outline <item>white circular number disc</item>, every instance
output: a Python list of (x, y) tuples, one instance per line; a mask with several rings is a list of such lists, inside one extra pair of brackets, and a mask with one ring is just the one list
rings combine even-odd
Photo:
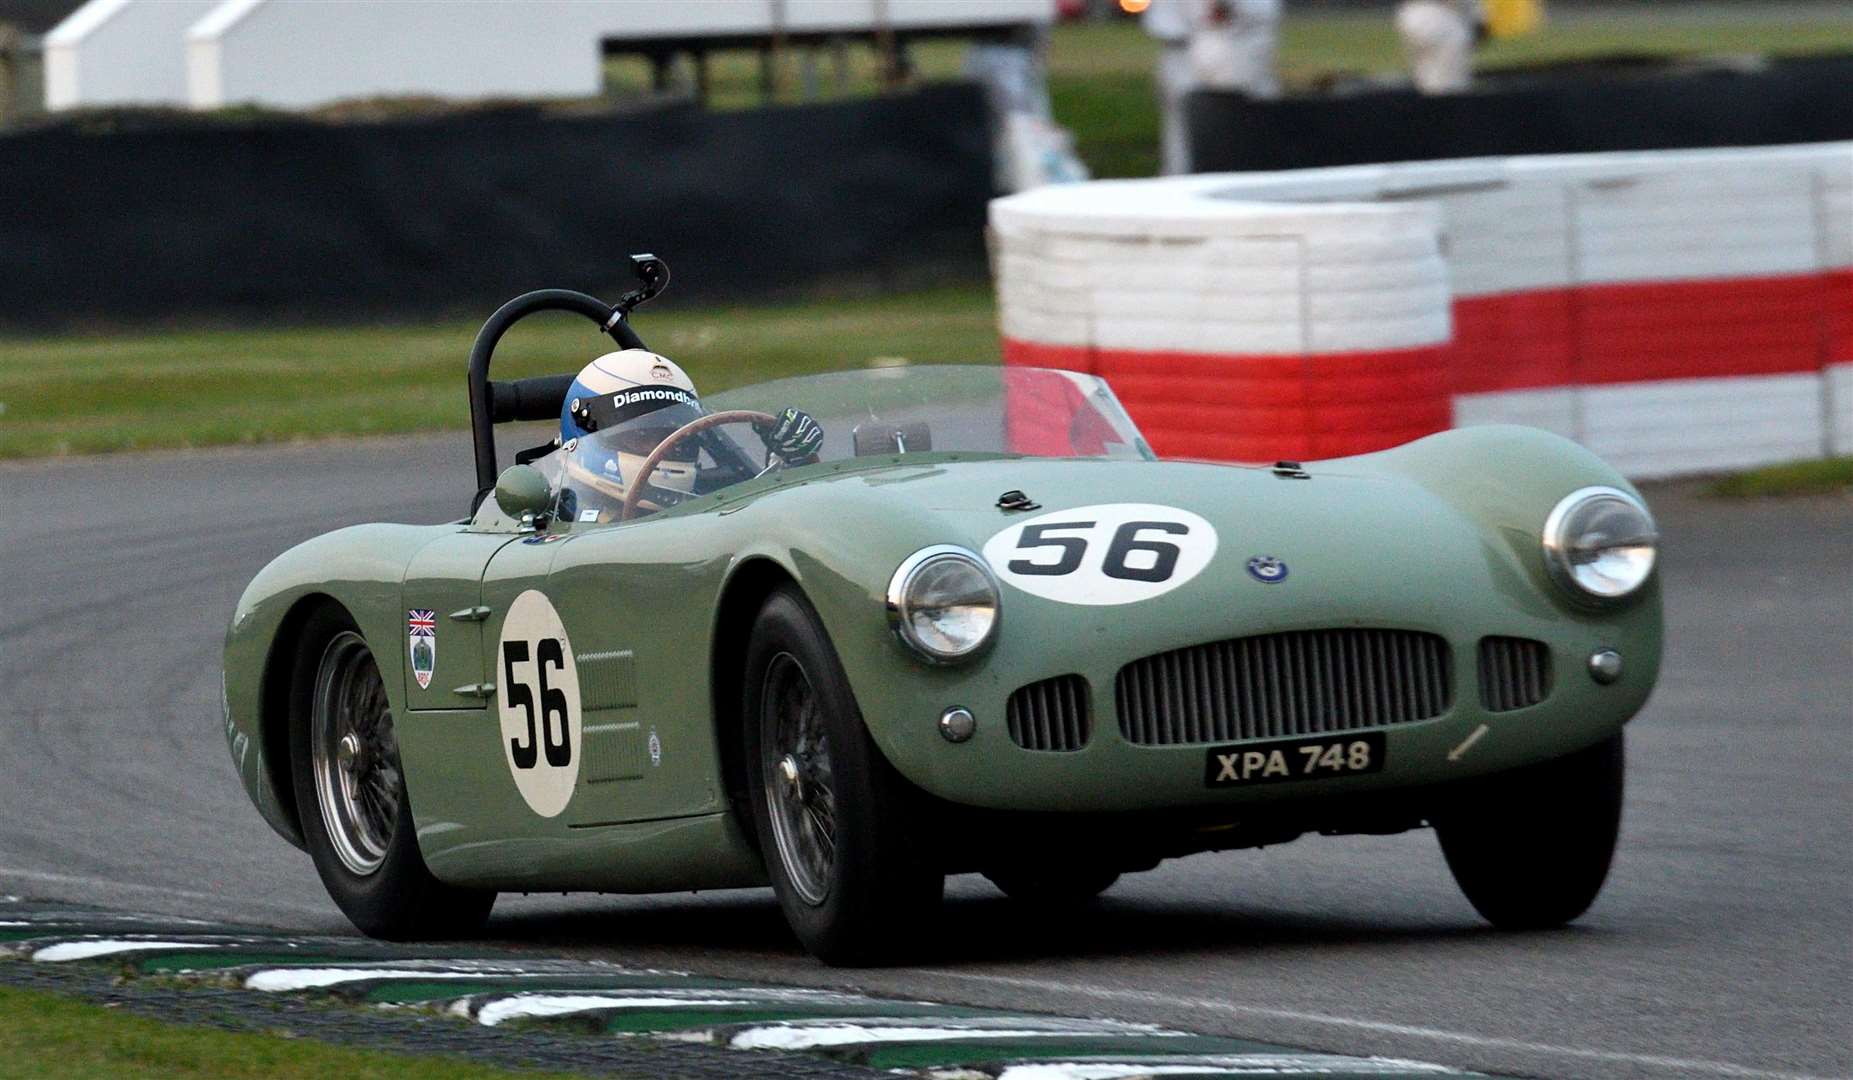
[(581, 698), (573, 652), (565, 628), (547, 596), (530, 589), (516, 597), (503, 624), (496, 654), (498, 706), (504, 756), (516, 785), (527, 804), (538, 816), (558, 816), (570, 802), (578, 779), (583, 744)]
[(984, 546), (983, 555), (999, 578), (1019, 589), (1053, 601), (1081, 605), (1117, 605), (1152, 599), (1188, 583), (1209, 564), (1219, 544), (1215, 528), (1201, 516), (1178, 508), (1156, 504), (1120, 503), (1088, 506), (1046, 513), (1017, 522), (994, 535)]

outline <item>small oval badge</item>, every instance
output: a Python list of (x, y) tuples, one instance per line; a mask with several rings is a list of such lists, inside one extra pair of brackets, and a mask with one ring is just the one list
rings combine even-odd
[(1272, 556), (1254, 556), (1247, 561), (1246, 568), (1250, 576), (1263, 583), (1270, 584), (1282, 582), (1288, 577), (1288, 567), (1284, 562)]

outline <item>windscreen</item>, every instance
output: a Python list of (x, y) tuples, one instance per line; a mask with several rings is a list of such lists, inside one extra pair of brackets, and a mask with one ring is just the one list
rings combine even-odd
[[(1053, 369), (977, 366), (904, 366), (799, 377), (754, 385), (620, 419), (562, 448), (555, 510), (561, 521), (602, 524), (622, 519), (624, 503), (639, 484), (631, 515), (652, 513), (782, 468), (848, 459), (949, 452), (1150, 460), (1153, 454), (1104, 381), (1090, 375)], [(769, 451), (777, 418), (789, 408), (808, 414), (823, 431), (822, 444), (801, 460), (782, 460)], [(669, 448), (651, 464), (654, 449), (667, 442)], [(718, 415), (738, 412), (741, 420)]]
[(740, 388), (703, 399), (708, 411), (743, 409), (775, 414), (789, 406), (808, 412), (822, 426), (825, 437), (820, 456), (824, 461), (872, 454), (958, 451), (1060, 457), (1151, 459), (1153, 454), (1105, 382), (1094, 376), (1062, 370), (1024, 367), (911, 365), (792, 378)]

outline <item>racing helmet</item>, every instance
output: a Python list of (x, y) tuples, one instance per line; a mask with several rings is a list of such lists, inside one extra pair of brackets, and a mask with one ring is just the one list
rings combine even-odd
[[(562, 477), (557, 512), (562, 520), (578, 522), (613, 521), (646, 458), (674, 431), (703, 414), (693, 383), (681, 368), (663, 356), (641, 349), (628, 349), (599, 356), (580, 371), (564, 400), (561, 416)], [(693, 493), (700, 447), (692, 439), (672, 448), (647, 479), (651, 489), (667, 493)], [(646, 496), (638, 504), (647, 510), (663, 509), (661, 502)]]

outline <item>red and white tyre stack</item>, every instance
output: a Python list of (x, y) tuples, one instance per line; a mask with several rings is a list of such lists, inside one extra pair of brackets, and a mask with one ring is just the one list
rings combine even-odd
[[(1097, 184), (1034, 191), (993, 203), (993, 240), (1006, 362), (1067, 366), (1107, 376), (1164, 453), (1241, 460), (1323, 456), (1385, 447), (1449, 423), (1517, 422), (1548, 428), (1580, 440), (1636, 477), (1666, 476), (1853, 452), (1853, 143), (1799, 147), (1490, 159)], [(1260, 304), (1290, 296), (1306, 302), (1297, 321), (1286, 303)], [(1301, 374), (1300, 399), (1285, 391), (1287, 371)], [(1437, 379), (1448, 408), (1434, 413)]]
[(1447, 349), (1450, 336), (1449, 295), (1433, 206), (1270, 204), (1218, 197), (1212, 180), (1098, 182), (1045, 188), (992, 203), (991, 224), (1006, 364), (1068, 368), (1107, 377), (1160, 455), (1225, 460), (1337, 457), (1404, 441), (1448, 427)]

